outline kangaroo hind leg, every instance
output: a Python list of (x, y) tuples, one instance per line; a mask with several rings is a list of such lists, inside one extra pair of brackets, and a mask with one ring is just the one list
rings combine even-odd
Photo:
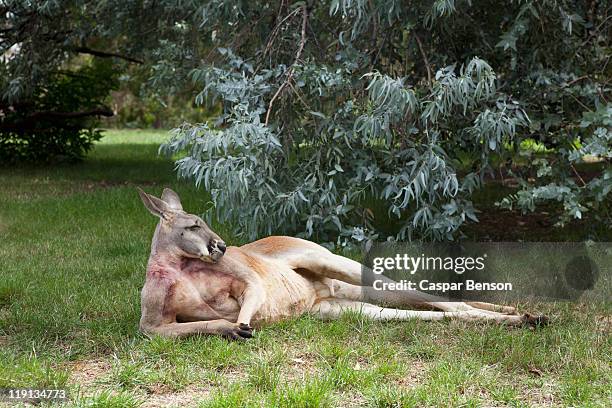
[(349, 311), (357, 312), (376, 320), (403, 320), (416, 319), (428, 321), (438, 321), (446, 318), (450, 318), (463, 321), (491, 321), (514, 326), (532, 323), (527, 316), (495, 314), (475, 309), (467, 311), (452, 312), (426, 311), (405, 310), (381, 307), (366, 303), (341, 299), (326, 299), (313, 306), (312, 312), (316, 314), (321, 318), (330, 320), (339, 318), (344, 312)]

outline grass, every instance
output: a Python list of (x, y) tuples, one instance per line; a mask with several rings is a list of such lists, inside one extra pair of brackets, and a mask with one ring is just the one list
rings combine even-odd
[[(426, 322), (377, 323), (355, 314), (346, 314), (341, 320), (323, 323), (309, 316), (264, 327), (247, 343), (235, 343), (211, 336), (178, 340), (145, 337), (138, 333), (139, 295), (155, 221), (142, 206), (133, 186), (144, 186), (147, 191), (158, 193), (167, 185), (180, 193), (186, 208), (195, 211), (207, 205), (207, 194), (175, 179), (170, 161), (157, 156), (157, 146), (167, 135), (163, 132), (112, 131), (97, 145), (86, 161), (77, 165), (46, 169), (36, 168), (0, 169), (0, 387), (67, 387), (74, 406), (113, 407), (161, 406), (237, 407), (242, 406), (311, 407), (357, 406), (376, 407), (447, 406), (609, 406), (611, 375), (610, 304), (547, 304), (539, 307), (553, 318), (554, 324), (542, 330), (510, 329), (494, 325), (451, 322)], [(229, 232), (218, 224), (212, 227), (231, 242)]]

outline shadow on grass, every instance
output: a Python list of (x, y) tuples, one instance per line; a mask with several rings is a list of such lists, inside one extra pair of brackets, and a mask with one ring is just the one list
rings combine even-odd
[(147, 180), (171, 180), (175, 178), (172, 172), (173, 164), (171, 159), (158, 154), (158, 144), (129, 144), (97, 144), (90, 153), (83, 161), (75, 163), (62, 163), (54, 165), (43, 166), (27, 163), (7, 168), (0, 168), (0, 174), (4, 177), (10, 176), (35, 177), (45, 177), (59, 179), (84, 180), (89, 179), (98, 180), (102, 179), (120, 181)]
[(0, 202), (5, 202), (7, 207), (14, 203), (28, 201), (35, 199), (54, 198), (122, 186), (155, 186), (164, 187), (168, 186), (188, 194), (196, 190), (191, 182), (178, 180), (174, 168), (173, 159), (158, 155), (159, 144), (147, 144), (129, 143), (107, 144), (99, 143), (82, 162), (70, 164), (60, 164), (46, 167), (27, 164), (0, 169), (0, 184), (3, 188), (0, 194)]

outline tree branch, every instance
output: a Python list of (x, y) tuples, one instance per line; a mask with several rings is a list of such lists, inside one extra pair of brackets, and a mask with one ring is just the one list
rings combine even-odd
[(278, 33), (283, 23), (299, 11), (299, 8), (291, 12), (286, 16), (275, 26), (270, 35), (267, 43), (261, 58), (263, 60), (271, 48)]
[(416, 41), (425, 65), (427, 73), (428, 81), (429, 84), (433, 83), (432, 82), (432, 77), (433, 77), (428, 57), (424, 50), (423, 45), (417, 33), (413, 32)]
[(287, 76), (285, 80), (273, 96), (270, 101), (266, 115), (265, 122), (265, 126), (267, 126), (269, 122), (269, 119), (272, 109), (274, 103), (284, 89), (292, 79), (294, 73), (294, 69), (297, 64), (302, 53), (306, 42), (306, 28), (308, 16), (308, 10), (305, 4), (303, 7), (302, 5), (303, 13), (301, 32), (301, 39), (299, 47), (294, 61), (288, 71)]
[(573, 164), (570, 164), (570, 166), (576, 176), (581, 183), (583, 187), (586, 186), (586, 182), (585, 181), (581, 176), (576, 169)]
[(54, 118), (71, 119), (75, 118), (79, 118), (91, 116), (101, 116), (110, 117), (114, 115), (114, 113), (111, 109), (104, 107), (105, 108), (100, 108), (83, 111), (71, 112), (66, 112), (44, 111), (35, 112), (28, 116), (27, 119)]
[(104, 58), (118, 58), (134, 63), (139, 64), (143, 64), (143, 61), (132, 57), (119, 54), (115, 53), (101, 51), (92, 49), (88, 47), (77, 47), (72, 50), (78, 53), (82, 53)]

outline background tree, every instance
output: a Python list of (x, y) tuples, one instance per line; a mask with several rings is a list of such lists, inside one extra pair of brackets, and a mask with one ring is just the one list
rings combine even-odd
[[(521, 183), (521, 190), (502, 203), (531, 211), (541, 200), (561, 201), (564, 210), (560, 223), (593, 211), (593, 219), (609, 223), (610, 161), (610, 7), (606, 1), (513, 1), (501, 7), (495, 2), (344, 0), (327, 2), (211, 2), (200, 29), (219, 46), (217, 59), (209, 56), (191, 71), (191, 78), (203, 88), (195, 101), (222, 101), (224, 112), (215, 124), (186, 125), (179, 129), (165, 151), (187, 153), (176, 165), (181, 176), (191, 177), (211, 191), (218, 218), (230, 222), (251, 238), (273, 232), (300, 233), (307, 237), (343, 244), (350, 240), (420, 237), (431, 239), (451, 239), (465, 220), (477, 218), (469, 198), (500, 164)], [(589, 153), (599, 159), (599, 166), (586, 178), (575, 167)], [(544, 154), (521, 148), (527, 140)], [(393, 226), (383, 221), (388, 215), (397, 219)]]
[[(119, 86), (119, 78), (124, 84), (137, 83), (148, 83), (152, 66), (159, 78), (163, 74), (164, 52), (162, 44), (179, 44), (184, 33), (180, 29), (176, 31), (175, 23), (193, 10), (183, 11), (179, 2), (105, 1), (57, 0), (40, 1), (0, 0), (0, 162), (28, 161), (41, 162), (62, 159), (79, 159), (100, 135), (95, 129), (97, 117), (114, 115), (109, 105), (109, 92)], [(153, 98), (168, 91), (190, 91), (180, 80), (180, 73), (176, 73), (174, 80), (162, 89), (156, 80), (146, 96)], [(188, 40), (191, 47), (198, 47), (198, 39), (194, 36)]]
[(92, 118), (103, 116), (110, 116), (114, 113), (104, 104), (110, 90), (117, 86), (117, 75), (110, 61), (74, 57), (79, 53), (92, 54), (96, 51), (79, 46), (77, 24), (80, 18), (85, 18), (85, 10), (75, 3), (61, 5), (57, 2), (30, 2), (3, 0), (0, 4), (0, 113), (0, 162), (7, 163), (26, 161), (38, 163), (62, 159), (73, 160), (80, 158), (100, 135)]
[[(606, 1), (509, 1), (501, 8), (497, 2), (368, 0), (298, 1), (106, 1), (46, 1), (18, 12), (6, 11), (14, 21), (3, 25), (4, 51), (19, 32), (19, 22), (34, 10), (52, 20), (38, 35), (19, 40), (22, 48), (11, 61), (2, 87), (5, 100), (28, 94), (29, 84), (44, 83), (50, 72), (81, 52), (140, 64), (129, 71), (146, 75), (149, 92), (169, 94), (195, 89), (197, 104), (223, 107), (215, 123), (186, 124), (178, 128), (164, 151), (184, 155), (177, 163), (177, 172), (210, 190), (217, 217), (250, 238), (269, 233), (299, 234), (324, 242), (339, 244), (369, 239), (406, 238), (452, 239), (466, 220), (477, 218), (469, 196), (498, 170), (520, 181), (520, 190), (500, 204), (532, 211), (542, 200), (560, 203), (560, 223), (589, 214), (591, 221), (610, 226), (610, 119), (610, 4)], [(0, 1), (7, 11), (18, 2)], [(70, 20), (70, 24), (57, 23), (58, 15)], [(597, 163), (590, 165), (582, 163), (586, 158)], [(28, 71), (29, 60), (38, 64)]]

